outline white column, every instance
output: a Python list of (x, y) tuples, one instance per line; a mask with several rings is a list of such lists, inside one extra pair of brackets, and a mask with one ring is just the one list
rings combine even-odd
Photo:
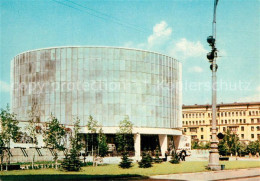
[(167, 142), (167, 135), (159, 135), (159, 139), (161, 150), (162, 157), (165, 157), (165, 153), (167, 150), (168, 143)]
[(135, 155), (135, 156), (138, 161), (141, 157), (141, 135), (138, 133), (134, 135), (134, 141)]

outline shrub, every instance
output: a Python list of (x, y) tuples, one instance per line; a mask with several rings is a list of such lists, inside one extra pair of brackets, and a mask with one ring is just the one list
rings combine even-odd
[(123, 168), (123, 169), (132, 167), (132, 160), (128, 158), (128, 154), (127, 151), (124, 151), (122, 154), (122, 160), (119, 165), (119, 167)]
[(138, 163), (140, 168), (148, 168), (152, 167), (152, 158), (150, 154), (148, 152), (144, 151), (142, 154), (142, 158), (140, 162)]
[(154, 163), (161, 163), (162, 161), (163, 160), (159, 158), (159, 149), (157, 145), (155, 152), (155, 156)]
[(174, 149), (172, 152), (172, 156), (170, 161), (169, 162), (173, 164), (178, 164), (180, 161), (180, 159), (178, 155)]

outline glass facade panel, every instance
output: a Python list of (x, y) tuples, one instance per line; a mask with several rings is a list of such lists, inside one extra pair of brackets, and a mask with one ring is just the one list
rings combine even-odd
[[(12, 85), (15, 85), (12, 95), (12, 109), (17, 114), (20, 119), (28, 119), (27, 110), (31, 108), (33, 104), (38, 106), (40, 110), (40, 117), (41, 121), (46, 121), (52, 112), (63, 124), (71, 124), (74, 115), (81, 118), (81, 125), (85, 125), (90, 114), (104, 126), (118, 126), (118, 123), (127, 115), (135, 126), (142, 127), (181, 128), (181, 115), (182, 95), (180, 90), (181, 82), (181, 64), (173, 58), (152, 52), (130, 49), (106, 47), (63, 47), (61, 48), (55, 48), (45, 49), (23, 53), (15, 57), (11, 66), (11, 73)], [(32, 90), (26, 90), (33, 83), (37, 83), (39, 86)], [(26, 89), (14, 89), (23, 84)]]

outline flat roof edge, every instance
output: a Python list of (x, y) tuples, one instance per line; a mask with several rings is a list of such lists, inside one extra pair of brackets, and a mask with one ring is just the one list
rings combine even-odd
[(145, 52), (152, 53), (164, 56), (173, 58), (175, 60), (179, 63), (181, 63), (180, 61), (173, 57), (169, 55), (163, 54), (155, 51), (139, 49), (135, 48), (124, 47), (108, 46), (90, 46), (88, 45), (84, 46), (80, 46), (74, 45), (76, 46), (62, 46), (50, 47), (34, 49), (25, 51), (20, 53), (15, 56), (15, 57), (20, 55), (26, 53), (37, 51), (44, 50), (65, 48), (110, 48), (117, 49), (132, 50)]

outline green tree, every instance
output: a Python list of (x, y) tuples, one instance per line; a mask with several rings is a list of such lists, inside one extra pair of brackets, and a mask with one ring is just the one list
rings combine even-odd
[[(17, 138), (19, 134), (19, 131), (20, 127), (18, 127), (19, 122), (18, 121), (15, 116), (15, 114), (10, 112), (9, 106), (7, 105), (6, 109), (1, 109), (0, 116), (0, 122), (1, 127), (0, 138), (0, 145), (1, 151), (0, 149), (1, 157), (1, 170), (3, 170), (3, 160), (6, 149), (9, 150), (10, 150), (10, 142), (11, 140), (16, 141)], [(10, 162), (10, 154), (8, 154), (8, 162)], [(6, 171), (7, 169), (8, 168), (6, 164)]]
[(191, 149), (199, 149), (200, 148), (199, 143), (197, 140), (192, 140), (191, 145)]
[(155, 152), (155, 157), (154, 162), (157, 163), (161, 163), (162, 161), (163, 160), (159, 158), (160, 150), (159, 152), (159, 148), (157, 145)]
[(240, 142), (238, 153), (239, 153), (239, 156), (243, 156), (247, 154), (248, 154), (247, 149), (247, 144), (243, 142)]
[(90, 114), (89, 119), (87, 123), (87, 127), (89, 131), (91, 134), (91, 139), (88, 134), (87, 136), (87, 149), (90, 142), (91, 144), (91, 150), (93, 158), (93, 167), (95, 164), (95, 160), (96, 154), (95, 155), (94, 151), (96, 152), (96, 147), (95, 147), (97, 139), (96, 141), (95, 137), (96, 139), (96, 135), (98, 124), (99, 123), (95, 120), (94, 120), (92, 116)]
[(149, 152), (145, 151), (143, 151), (142, 154), (142, 158), (140, 162), (138, 163), (140, 168), (148, 168), (152, 167), (152, 158)]
[(77, 117), (74, 123), (73, 132), (71, 133), (70, 140), (71, 149), (70, 147), (69, 155), (68, 153), (65, 157), (65, 158), (62, 163), (62, 168), (67, 171), (78, 171), (81, 169), (81, 165), (80, 158), (79, 159), (80, 152), (83, 146), (82, 142), (81, 144), (81, 139), (82, 139), (79, 133), (80, 128), (79, 123), (80, 125), (80, 119), (78, 118)]
[(175, 145), (173, 143), (173, 148), (171, 154), (171, 160), (169, 162), (173, 164), (177, 164), (180, 163), (180, 158), (177, 152), (176, 151)]
[(255, 140), (257, 141), (252, 141), (248, 144), (247, 148), (247, 152), (253, 154), (251, 155), (255, 155), (255, 154), (260, 152), (260, 144), (259, 140)]
[[(37, 136), (38, 138), (40, 131), (39, 129), (38, 131), (40, 121), (39, 116), (38, 117), (39, 113), (38, 108), (36, 104), (34, 105), (33, 105), (31, 110), (27, 112), (29, 113), (28, 114), (30, 118), (28, 122), (28, 126), (27, 124), (26, 129), (28, 133), (28, 134), (32, 139), (32, 144), (34, 144), (35, 148), (38, 144)], [(34, 169), (35, 152), (35, 149), (33, 149), (33, 153), (32, 157), (33, 155), (32, 162), (32, 169)]]
[(99, 129), (98, 142), (98, 155), (101, 157), (105, 157), (107, 155), (108, 149), (107, 140), (106, 136), (103, 132), (102, 128)]
[(122, 153), (122, 157), (120, 158), (123, 160), (119, 163), (119, 167), (120, 167), (124, 169), (132, 167), (132, 160), (130, 159), (129, 158), (128, 152), (124, 151)]
[(223, 139), (219, 142), (218, 147), (220, 155), (229, 155), (234, 154), (232, 155), (237, 155), (238, 152), (240, 148), (239, 137), (235, 134), (230, 132), (230, 130), (227, 130), (227, 131)]
[[(131, 167), (132, 160), (128, 158), (129, 152), (133, 147), (132, 146), (134, 141), (133, 140), (133, 133), (132, 135), (133, 124), (129, 121), (127, 117), (124, 120), (119, 123), (119, 129), (116, 135), (117, 149), (121, 154), (122, 156), (122, 160), (119, 165), (122, 168), (127, 168)], [(125, 166), (127, 167), (124, 167)]]
[(65, 149), (65, 145), (64, 147), (65, 141), (65, 137), (66, 133), (65, 131), (65, 127), (61, 125), (57, 119), (57, 118), (52, 115), (51, 115), (50, 119), (46, 126), (46, 130), (44, 132), (44, 141), (47, 147), (49, 147), (53, 150), (54, 156), (53, 158), (55, 163), (55, 168), (57, 169), (58, 151), (64, 151)]
[(87, 127), (91, 134), (91, 138), (90, 143), (91, 141), (92, 156), (94, 153), (94, 141), (95, 143), (94, 138), (97, 131), (98, 123), (96, 120), (95, 121), (91, 115), (90, 115), (87, 123)]
[(132, 132), (133, 126), (133, 124), (128, 119), (128, 117), (127, 116), (124, 120), (119, 123), (119, 130), (117, 132), (116, 136), (117, 148), (118, 152), (129, 151), (133, 149), (133, 145), (134, 141)]

